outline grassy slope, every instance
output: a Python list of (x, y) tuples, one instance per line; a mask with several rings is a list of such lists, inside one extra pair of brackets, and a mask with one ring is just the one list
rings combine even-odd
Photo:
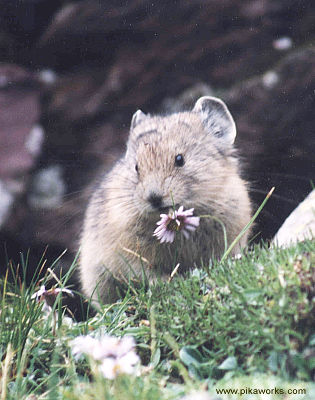
[[(41, 311), (41, 306), (30, 299), (35, 285), (27, 289), (17, 281), (13, 286), (1, 282), (2, 290), (0, 324), (0, 354), (2, 361), (1, 386), (1, 399), (23, 399), (32, 394), (39, 399), (151, 399), (176, 399), (193, 390), (209, 388), (210, 392), (215, 394), (215, 388), (274, 388), (305, 388), (307, 395), (271, 395), (269, 399), (315, 399), (315, 386), (310, 383), (315, 373), (315, 239), (297, 245), (288, 249), (268, 249), (264, 246), (257, 247), (250, 253), (237, 260), (228, 259), (203, 270), (196, 270), (188, 277), (177, 276), (169, 283), (158, 282), (147, 290), (140, 288), (131, 290), (121, 302), (111, 306), (105, 306), (95, 317), (80, 323), (74, 323), (68, 318), (63, 318), (61, 307), (56, 303), (56, 320), (51, 312), (47, 318)], [(69, 349), (69, 341), (80, 334), (92, 333), (96, 336), (103, 332), (115, 335), (133, 335), (137, 342), (137, 351), (146, 367), (140, 377), (124, 376), (114, 381), (106, 381), (92, 372), (88, 360), (74, 360)], [(225, 399), (238, 399), (237, 395), (219, 395)], [(240, 398), (260, 399), (259, 394)]]

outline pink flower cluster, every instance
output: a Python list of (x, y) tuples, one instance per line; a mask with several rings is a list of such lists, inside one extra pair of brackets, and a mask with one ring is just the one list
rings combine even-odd
[(189, 233), (196, 230), (199, 225), (200, 221), (200, 217), (193, 216), (194, 208), (184, 211), (184, 207), (180, 205), (179, 209), (174, 211), (170, 214), (160, 214), (161, 219), (157, 223), (158, 227), (154, 230), (153, 236), (156, 236), (161, 243), (171, 243), (174, 241), (176, 232), (180, 231), (185, 237), (187, 240), (189, 237)]

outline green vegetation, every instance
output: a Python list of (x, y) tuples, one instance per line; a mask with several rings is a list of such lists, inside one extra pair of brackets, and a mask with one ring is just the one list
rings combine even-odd
[[(170, 282), (158, 282), (148, 287), (132, 288), (119, 303), (103, 307), (96, 315), (82, 322), (76, 322), (66, 315), (61, 305), (61, 292), (57, 296), (51, 311), (47, 312), (42, 311), (43, 303), (31, 297), (44, 282), (37, 282), (35, 277), (29, 288), (18, 277), (10, 283), (4, 276), (1, 280), (0, 349), (1, 365), (0, 400), (30, 399), (65, 399), (74, 400), (111, 399), (116, 400), (137, 399), (179, 399), (190, 392), (207, 390), (221, 399), (262, 399), (259, 394), (217, 394), (216, 389), (249, 388), (268, 389), (277, 388), (283, 392), (274, 392), (269, 399), (299, 399), (310, 400), (315, 398), (315, 384), (311, 383), (315, 376), (315, 239), (300, 243), (288, 249), (269, 248), (265, 245), (255, 246), (252, 251), (238, 259), (227, 258), (222, 262), (194, 270), (187, 276), (176, 275)], [(140, 375), (121, 375), (113, 380), (104, 379), (95, 367), (95, 362), (87, 357), (76, 358), (72, 355), (70, 343), (76, 336), (89, 334), (98, 337), (103, 334), (118, 336), (133, 336), (137, 344), (136, 351), (141, 359)], [(306, 393), (288, 394), (289, 390), (305, 389)], [(67, 286), (67, 276), (60, 287)]]

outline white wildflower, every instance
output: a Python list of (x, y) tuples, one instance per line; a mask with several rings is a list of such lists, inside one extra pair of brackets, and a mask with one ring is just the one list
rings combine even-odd
[(72, 352), (75, 357), (81, 356), (84, 353), (99, 363), (99, 370), (106, 379), (113, 379), (120, 374), (131, 374), (135, 372), (136, 367), (140, 360), (134, 350), (135, 344), (133, 337), (125, 337), (120, 339), (112, 336), (104, 336), (98, 340), (88, 335), (86, 336), (79, 336), (71, 342)]

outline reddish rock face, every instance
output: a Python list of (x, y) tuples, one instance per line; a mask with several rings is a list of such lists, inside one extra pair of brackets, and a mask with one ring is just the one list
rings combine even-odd
[[(208, 85), (212, 95), (222, 97), (230, 108), (238, 127), (237, 145), (242, 156), (245, 175), (251, 183), (253, 203), (258, 206), (270, 188), (276, 185), (276, 191), (258, 220), (256, 228), (263, 238), (271, 238), (285, 218), (311, 189), (310, 180), (315, 179), (313, 118), (314, 108), (314, 51), (310, 45), (315, 36), (314, 5), (308, 0), (263, 0), (150, 2), (146, 0), (127, 2), (87, 1), (43, 1), (5, 2), (0, 0), (0, 48), (3, 60), (11, 65), (1, 66), (3, 72), (14, 84), (7, 84), (0, 71), (0, 179), (22, 183), (11, 212), (0, 232), (0, 252), (5, 241), (11, 257), (30, 248), (35, 260), (39, 258), (48, 243), (47, 257), (51, 261), (67, 247), (69, 255), (75, 253), (83, 215), (89, 194), (93, 189), (93, 181), (100, 171), (109, 169), (116, 158), (123, 152), (132, 114), (140, 107), (146, 112), (159, 112), (174, 102), (188, 108)], [(38, 180), (51, 168), (58, 171), (65, 196), (62, 202), (41, 202), (40, 196), (54, 196), (55, 180), (50, 186), (52, 194), (38, 188)], [(45, 139), (39, 158), (25, 146), (30, 130), (39, 121), (45, 132)], [(48, 75), (38, 73), (43, 68), (56, 71), (56, 77), (42, 82), (40, 96), (38, 79)], [(55, 204), (50, 210), (39, 204)], [(35, 203), (28, 199), (34, 199), (34, 191), (38, 197)]]
[(0, 179), (4, 180), (16, 178), (27, 174), (34, 164), (34, 155), (27, 145), (31, 131), (35, 124), (38, 123), (40, 115), (39, 92), (39, 85), (31, 74), (19, 67), (12, 65), (0, 65)]
[[(40, 87), (39, 83), (31, 72), (12, 64), (0, 64), (0, 184), (1, 188), (0, 192), (0, 229), (5, 224), (14, 226), (20, 222), (19, 213), (14, 213), (14, 203), (25, 193), (30, 175), (31, 169), (35, 166), (36, 158), (40, 152), (43, 139), (43, 130), (37, 125), (40, 117), (40, 104), (39, 97)], [(22, 222), (25, 216), (24, 206), (20, 206), (23, 215)], [(1, 251), (3, 251), (3, 243), (1, 243)]]

